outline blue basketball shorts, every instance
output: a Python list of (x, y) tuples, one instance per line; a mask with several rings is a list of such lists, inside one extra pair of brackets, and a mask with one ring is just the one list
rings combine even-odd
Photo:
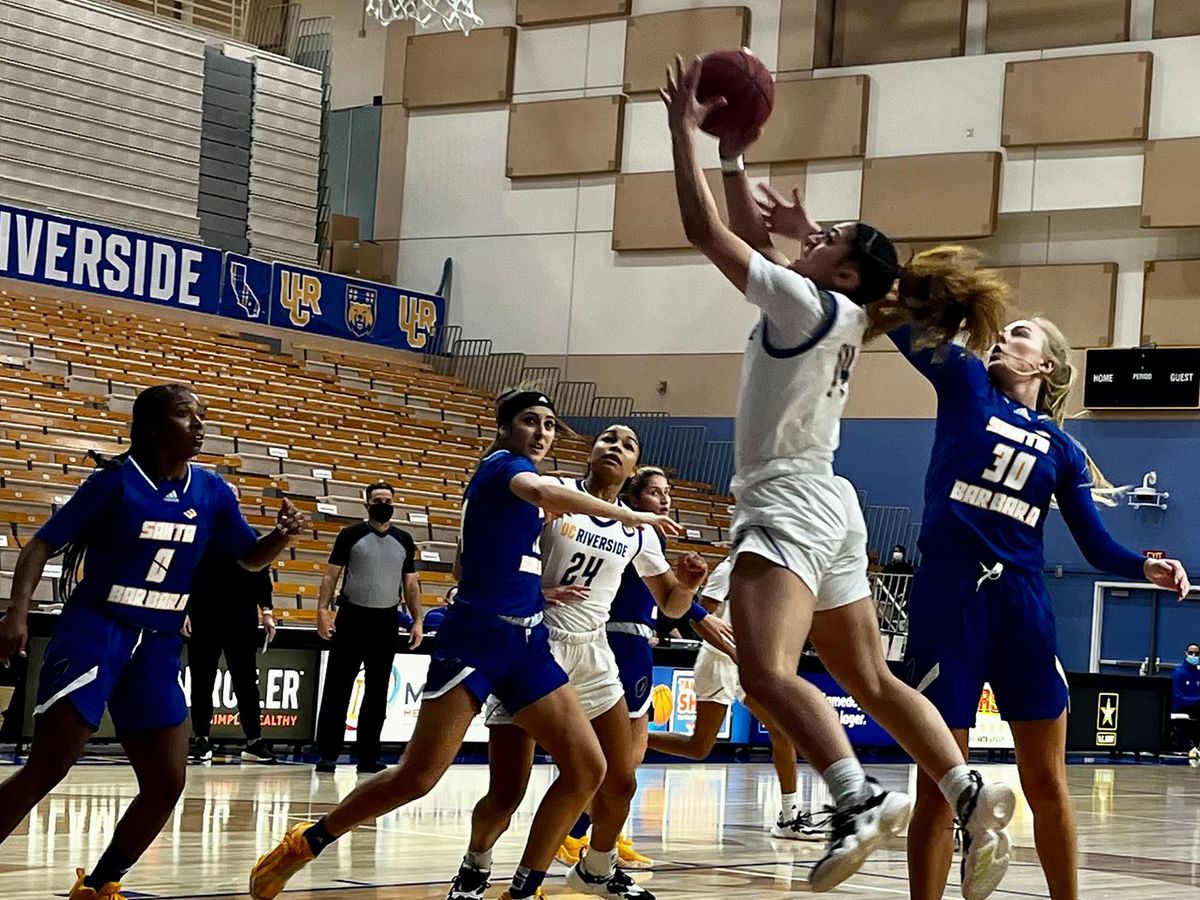
[(436, 700), (459, 685), (465, 686), (480, 705), (490, 696), (495, 696), (512, 715), (568, 684), (568, 676), (551, 654), (547, 627), (540, 623), (531, 628), (515, 625), (489, 613), (476, 610), (463, 603), (456, 603), (448, 609), (438, 634), (423, 693), (423, 700)]
[(636, 720), (647, 714), (650, 708), (653, 683), (653, 652), (649, 641), (644, 635), (620, 632), (609, 630), (607, 634), (608, 643), (616, 659), (630, 718)]
[(934, 704), (952, 729), (973, 728), (984, 683), (989, 683), (1002, 718), (1009, 722), (1054, 720), (1067, 708), (1068, 690), (1064, 671), (1056, 655), (1056, 625), (1051, 602), (1042, 576), (980, 561), (969, 555), (964, 559), (933, 558), (926, 556), (915, 575), (909, 602), (909, 632), (906, 655), (911, 683)]
[(179, 725), (187, 719), (188, 711), (180, 680), (183, 639), (178, 632), (149, 631), (119, 620), (87, 604), (68, 602), (56, 624), (40, 670), (34, 715), (42, 714), (61, 700), (69, 700), (93, 730), (98, 729), (107, 705), (119, 738), (150, 733)]

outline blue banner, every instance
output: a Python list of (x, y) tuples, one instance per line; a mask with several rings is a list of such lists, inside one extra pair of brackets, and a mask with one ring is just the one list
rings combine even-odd
[(356, 340), (403, 350), (420, 351), (426, 349), (438, 326), (444, 323), (445, 303), (443, 298), (276, 262), (272, 269), (273, 284), (271, 294), (270, 325), (328, 336)]
[(213, 314), (218, 312), (222, 270), (220, 250), (107, 226), (82, 222), (40, 212), (0, 205), (0, 276), (90, 293)]
[[(814, 685), (825, 695), (825, 699), (834, 709), (854, 748), (878, 748), (898, 746), (896, 741), (877, 722), (861, 709), (856, 701), (836, 683), (833, 677), (825, 673), (801, 672), (800, 676)], [(766, 729), (756, 718), (752, 741), (756, 744), (768, 744), (769, 738)]]
[[(694, 732), (697, 713), (697, 701), (693, 669), (653, 666), (652, 704), (649, 728), (650, 732), (663, 732), (690, 734)], [(728, 708), (717, 737), (718, 743), (750, 743), (750, 725), (752, 717), (747, 707), (735, 699), (732, 706)]]
[(272, 264), (227, 252), (224, 263), (224, 275), (220, 298), (220, 316), (268, 324), (272, 283)]

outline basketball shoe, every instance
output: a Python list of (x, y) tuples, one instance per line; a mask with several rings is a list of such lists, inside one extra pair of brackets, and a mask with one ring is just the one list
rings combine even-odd
[(770, 831), (773, 838), (786, 840), (815, 841), (825, 840), (829, 835), (831, 817), (829, 813), (821, 812), (814, 814), (801, 811), (793, 806), (790, 815), (782, 813)]
[(588, 844), (588, 837), (576, 838), (567, 835), (554, 857), (557, 861), (569, 867), (576, 865), (580, 860), (582, 851)]
[(308, 821), (293, 826), (274, 849), (260, 858), (250, 874), (249, 893), (253, 900), (271, 900), (283, 890), (289, 879), (316, 857), (303, 833), (314, 825)]
[(637, 851), (634, 847), (632, 839), (628, 838), (623, 834), (619, 834), (617, 840), (618, 860), (621, 865), (628, 869), (648, 869), (654, 865), (654, 860)]
[[(544, 900), (547, 896), (541, 887), (538, 887), (533, 896), (533, 900)], [(497, 900), (513, 900), (511, 893), (511, 889), (506, 889)]]
[(68, 900), (126, 900), (120, 892), (121, 883), (109, 882), (98, 890), (84, 885), (85, 870), (81, 868), (76, 868), (77, 881), (68, 896)]
[(980, 773), (971, 771), (972, 786), (963, 792), (957, 802), (957, 816), (962, 846), (961, 874), (962, 896), (968, 900), (983, 900), (994, 892), (1006, 873), (1010, 860), (1010, 840), (1006, 829), (1015, 811), (1015, 794), (1008, 785), (996, 783), (984, 784)]
[(606, 876), (596, 876), (583, 871), (581, 862), (569, 870), (566, 877), (566, 884), (570, 891), (618, 900), (655, 900), (655, 895), (639, 885), (625, 872), (620, 867), (614, 866), (610, 874)]
[(863, 864), (869, 855), (888, 839), (901, 833), (908, 823), (911, 803), (908, 796), (904, 793), (884, 791), (875, 779), (867, 778), (871, 796), (858, 804), (839, 810), (833, 810), (831, 820), (832, 830), (825, 855), (809, 873), (809, 882), (814, 892), (829, 891), (853, 875)]
[(478, 869), (464, 861), (461, 865), (448, 894), (447, 900), (483, 900), (486, 892), (490, 885), (490, 869)]

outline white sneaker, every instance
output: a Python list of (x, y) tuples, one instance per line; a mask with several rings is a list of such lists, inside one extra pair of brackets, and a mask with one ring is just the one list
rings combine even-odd
[(567, 873), (566, 884), (571, 892), (621, 900), (655, 900), (654, 894), (639, 885), (619, 867), (615, 867), (610, 875), (606, 877), (592, 875), (583, 871), (581, 863), (572, 867)]
[(1200, 760), (1200, 748), (1194, 747), (1189, 750), (1188, 755), (1189, 760)]
[(1010, 840), (1007, 827), (1014, 813), (1016, 803), (1015, 794), (1009, 786), (998, 783), (984, 784), (980, 773), (971, 771), (973, 785), (961, 795), (957, 803), (958, 823), (962, 841), (961, 892), (965, 900), (983, 900), (992, 894), (1002, 881), (1010, 862)]
[(831, 819), (832, 832), (825, 855), (809, 873), (809, 882), (813, 892), (823, 892), (831, 890), (855, 874), (869, 856), (886, 840), (902, 833), (908, 823), (912, 804), (907, 794), (884, 791), (874, 779), (867, 779), (872, 795), (868, 800), (843, 810), (833, 811)]
[(802, 812), (794, 806), (789, 817), (782, 814), (771, 829), (772, 837), (783, 840), (820, 841), (826, 840), (829, 836), (832, 817), (830, 813), (823, 811), (815, 813)]

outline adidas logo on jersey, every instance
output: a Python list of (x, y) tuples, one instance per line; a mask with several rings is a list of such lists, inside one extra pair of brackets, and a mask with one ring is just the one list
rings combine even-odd
[(163, 497), (164, 502), (179, 502), (179, 499), (175, 490), (173, 488), (168, 494)]

